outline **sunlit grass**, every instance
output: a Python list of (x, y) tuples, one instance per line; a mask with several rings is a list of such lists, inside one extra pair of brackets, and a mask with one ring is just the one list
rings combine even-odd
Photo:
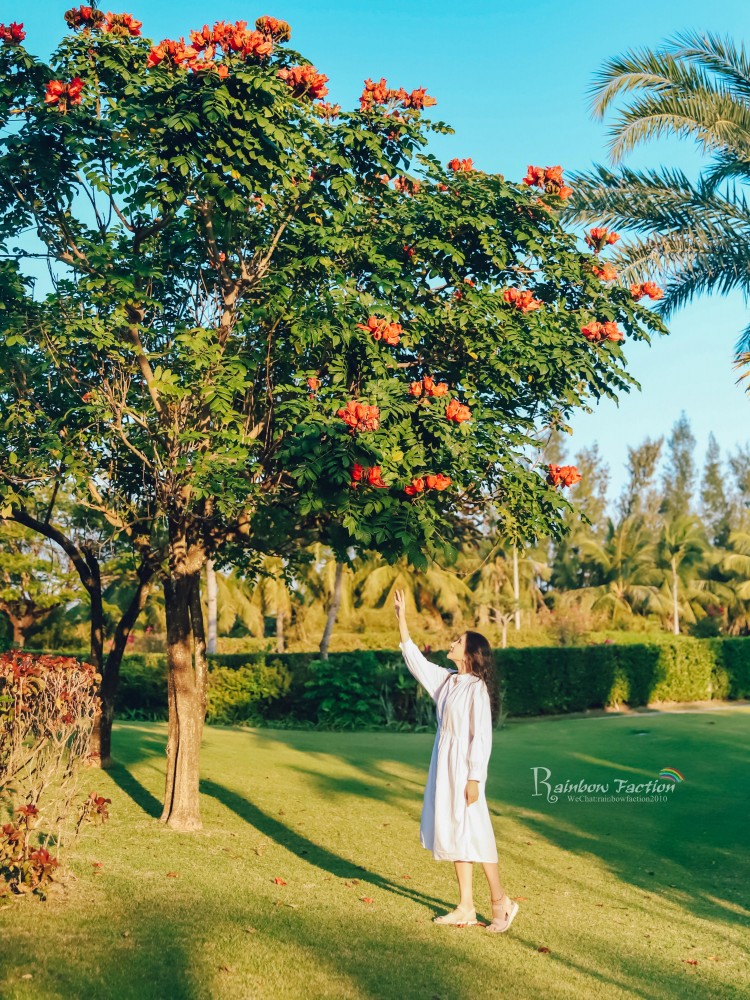
[[(431, 918), (455, 903), (453, 865), (435, 862), (419, 843), (419, 816), (432, 735), (207, 729), (203, 758), (203, 833), (176, 836), (156, 820), (163, 781), (165, 726), (121, 723), (116, 730), (114, 772), (91, 774), (91, 787), (112, 798), (111, 822), (81, 835), (70, 863), (76, 877), (64, 894), (44, 904), (23, 901), (0, 910), (0, 996), (9, 1000), (82, 997), (127, 1000), (202, 998), (372, 998), (461, 1000), (467, 997), (738, 998), (750, 995), (747, 947), (750, 908), (747, 795), (750, 709), (516, 724), (496, 734), (488, 790), (505, 889), (522, 900), (519, 914), (508, 935), (435, 926)], [(666, 766), (676, 767), (686, 778), (666, 804), (549, 803), (532, 795), (531, 767), (549, 767), (556, 780), (604, 781), (618, 775), (644, 781)], [(490, 917), (486, 884), (476, 872), (476, 903), (481, 916)]]

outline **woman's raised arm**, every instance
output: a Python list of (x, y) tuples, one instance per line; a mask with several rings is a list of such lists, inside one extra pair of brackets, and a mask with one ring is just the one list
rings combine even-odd
[(451, 675), (451, 671), (429, 661), (422, 653), (410, 637), (405, 615), (405, 596), (403, 591), (397, 590), (395, 594), (395, 606), (401, 637), (400, 647), (407, 666), (411, 673), (429, 694), (432, 699), (436, 700), (438, 690), (447, 678)]

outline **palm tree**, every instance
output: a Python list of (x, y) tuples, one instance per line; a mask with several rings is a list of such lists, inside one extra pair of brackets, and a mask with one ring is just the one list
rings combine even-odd
[(591, 537), (582, 539), (579, 548), (581, 561), (588, 578), (594, 582), (573, 592), (590, 604), (592, 610), (609, 611), (613, 625), (619, 616), (629, 618), (636, 614), (643, 614), (660, 609), (661, 604), (658, 591), (659, 576), (654, 565), (655, 546), (643, 518), (634, 515), (623, 519), (617, 524), (608, 518), (606, 537), (600, 541)]
[[(674, 634), (680, 634), (680, 587), (685, 588), (694, 578), (697, 571), (705, 565), (709, 547), (703, 524), (691, 515), (677, 515), (664, 523), (657, 546), (657, 564), (668, 572), (666, 592), (671, 597), (672, 607), (672, 625)], [(699, 589), (706, 592), (705, 586)]]
[[(614, 261), (625, 283), (641, 282), (659, 274), (667, 285), (659, 309), (665, 317), (704, 291), (750, 290), (750, 208), (742, 185), (750, 182), (750, 59), (743, 46), (707, 33), (683, 33), (659, 49), (632, 52), (607, 62), (598, 74), (593, 91), (592, 107), (595, 115), (602, 118), (618, 99), (622, 100), (610, 129), (610, 160), (615, 166), (637, 145), (662, 136), (694, 139), (710, 160), (695, 184), (681, 171), (664, 167), (644, 171), (621, 167), (617, 172), (600, 165), (575, 177), (569, 217), (581, 222), (627, 227), (636, 236), (615, 253)], [(750, 363), (750, 326), (737, 341), (738, 365)]]
[(403, 589), (406, 596), (407, 608), (413, 612), (427, 612), (440, 617), (447, 615), (453, 624), (459, 621), (471, 606), (472, 592), (468, 585), (456, 574), (432, 562), (425, 571), (414, 571), (403, 558), (393, 565), (377, 560), (367, 560), (357, 574), (357, 591), (360, 605), (381, 606), (387, 603), (396, 589)]
[(727, 585), (730, 595), (728, 610), (729, 631), (734, 634), (750, 632), (750, 532), (735, 531), (730, 534), (728, 541), (728, 550), (724, 552), (719, 565), (720, 570), (726, 575)]

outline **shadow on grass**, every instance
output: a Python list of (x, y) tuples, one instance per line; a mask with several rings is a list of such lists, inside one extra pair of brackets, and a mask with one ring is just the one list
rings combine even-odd
[[(66, 903), (51, 913), (40, 911), (37, 918), (44, 926), (42, 945), (37, 934), (22, 933), (14, 924), (4, 928), (0, 953), (0, 997), (57, 998), (61, 1000), (152, 1000), (209, 1000), (209, 994), (201, 984), (194, 944), (189, 933), (172, 922), (164, 912), (147, 916), (141, 911), (122, 912), (117, 906), (95, 919), (91, 913), (82, 921), (79, 914), (75, 915), (76, 926), (71, 936), (71, 920)], [(24, 905), (44, 907), (48, 906), (29, 899)], [(112, 925), (128, 928), (126, 937)]]
[(146, 813), (151, 817), (158, 818), (162, 812), (162, 803), (132, 775), (130, 771), (122, 763), (116, 762), (108, 769), (108, 774), (116, 785), (127, 795)]
[(310, 840), (264, 812), (242, 795), (211, 780), (202, 780), (200, 786), (201, 792), (214, 798), (256, 829), (310, 864), (341, 878), (358, 878), (372, 886), (430, 907), (445, 908), (445, 901), (422, 893), (395, 882), (352, 861), (347, 860)]

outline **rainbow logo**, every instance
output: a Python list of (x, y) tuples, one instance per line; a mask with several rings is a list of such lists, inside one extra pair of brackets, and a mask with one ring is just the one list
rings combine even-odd
[(659, 773), (658, 778), (677, 783), (684, 781), (684, 777), (680, 772), (673, 768), (664, 768)]

